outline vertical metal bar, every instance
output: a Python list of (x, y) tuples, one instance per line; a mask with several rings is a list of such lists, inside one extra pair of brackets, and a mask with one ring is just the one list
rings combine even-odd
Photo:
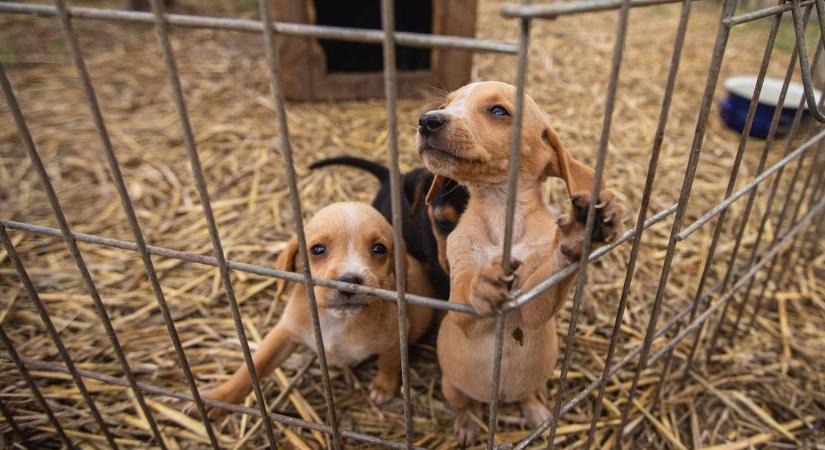
[[(794, 268), (806, 249), (801, 248), (801, 242), (805, 241), (805, 236), (801, 236), (795, 240), (794, 245), (800, 251), (796, 251), (792, 249), (788, 252), (789, 255), (787, 265)], [(817, 169), (822, 162), (821, 158), (823, 154), (823, 141), (820, 140), (815, 153), (808, 176), (812, 178)], [(811, 206), (815, 201), (815, 197), (819, 188), (819, 182), (813, 183), (813, 189), (810, 196), (807, 210), (811, 210)], [(797, 209), (799, 209), (804, 201), (804, 195), (800, 195), (798, 202)], [(816, 228), (812, 227), (808, 230), (809, 236), (813, 236), (809, 233)], [(816, 241), (816, 238), (810, 238), (809, 241)]]
[(398, 151), (396, 105), (397, 95), (397, 80), (394, 0), (381, 0), (382, 28), (384, 32), (383, 49), (385, 98), (386, 102), (392, 217), (395, 273), (396, 277), (397, 307), (400, 352), (401, 358), (402, 394), (404, 405), (406, 446), (411, 450), (413, 446), (413, 412), (410, 395), (408, 334), (407, 317), (407, 305), (405, 297), (406, 285), (406, 249), (403, 237), (403, 225), (401, 201), (402, 191)]
[[(735, 264), (748, 223), (757, 195), (759, 187), (757, 185), (749, 194), (745, 209), (741, 219), (734, 244), (724, 276), (722, 290), (731, 282)], [(769, 154), (774, 144), (779, 117), (778, 113), (773, 116), (767, 140), (764, 146), (756, 172), (758, 174), (763, 172)], [(720, 315), (720, 318), (711, 334), (708, 346), (707, 354), (712, 355), (715, 351), (716, 341), (733, 300), (725, 304)], [(695, 335), (682, 377), (683, 384), (689, 380), (689, 370), (696, 353), (702, 333), (701, 328)], [(785, 154), (787, 155), (791, 150), (791, 144), (797, 132), (801, 120), (803, 100), (800, 100), (800, 106), (794, 118), (786, 143)], [(786, 72), (784, 87), (786, 92), (788, 83), (793, 74), (797, 56), (795, 50), (791, 55)], [(759, 229), (754, 247), (746, 267), (753, 265), (757, 256), (756, 251), (761, 241), (764, 224), (764, 220)], [(776, 179), (767, 203), (769, 211), (776, 192)], [(781, 177), (784, 167), (777, 172), (777, 177)], [(806, 12), (806, 24), (810, 13), (810, 7)], [(753, 282), (754, 277), (750, 279), (749, 284)], [(814, 63), (818, 60), (818, 52)], [(746, 292), (751, 289), (747, 287)]]
[(497, 430), (497, 411), (500, 394), (501, 378), (501, 363), (503, 355), (503, 342), (504, 331), (506, 324), (507, 312), (500, 312), (496, 314), (494, 349), (494, 363), (491, 376), (492, 380), (492, 398), (489, 407), (487, 450), (495, 450), (495, 438)]
[[(787, 265), (794, 268), (804, 254), (807, 249), (801, 246), (803, 242), (807, 242), (805, 236), (801, 236), (795, 240), (795, 244), (799, 251), (792, 250), (788, 252), (788, 261)], [(823, 142), (820, 141), (813, 159), (808, 175), (812, 181), (817, 169), (823, 161), (821, 161), (823, 154)], [(813, 186), (806, 211), (809, 211), (815, 202), (817, 193), (819, 189), (819, 180)], [(804, 202), (806, 195), (800, 195), (796, 208), (799, 210)], [(810, 233), (811, 230), (815, 230), (815, 226), (809, 230), (808, 241), (815, 242), (819, 240)], [(807, 190), (802, 193), (807, 195)], [(806, 179), (806, 184), (810, 183)], [(822, 174), (820, 171), (820, 180)]]
[[(0, 341), (6, 349), (14, 363), (17, 367), (22, 377), (28, 385), (34, 396), (36, 401), (44, 411), (48, 420), (66, 447), (73, 450), (76, 448), (55, 416), (51, 408), (46, 401), (40, 390), (31, 376), (2, 325), (0, 325)], [(10, 423), (14, 423), (13, 418)]]
[[(807, 101), (808, 111), (813, 118), (820, 122), (825, 122), (825, 116), (820, 109), (822, 105), (817, 105), (813, 89), (813, 84), (811, 74), (811, 67), (809, 63), (807, 52), (807, 47), (805, 41), (805, 29), (808, 23), (802, 24), (800, 21), (801, 9), (800, 0), (791, 0), (791, 8), (794, 25), (797, 52), (799, 57), (801, 76), (803, 83), (803, 93)], [(821, 0), (816, 0), (816, 8), (819, 21), (825, 19), (824, 15), (825, 3)], [(825, 43), (825, 24), (820, 22), (820, 44)]]
[[(808, 205), (807, 210), (811, 210), (815, 207), (817, 198), (822, 194), (822, 188), (825, 183), (825, 167), (817, 167), (816, 162), (814, 165), (814, 170), (819, 170), (818, 180), (813, 191)], [(820, 147), (818, 152), (822, 153), (822, 147), (825, 142), (820, 141)]]
[(690, 195), (708, 123), (708, 118), (719, 76), (722, 62), (730, 33), (730, 26), (723, 21), (734, 13), (737, 0), (725, 0), (720, 17), (716, 40), (697, 122), (694, 138), (689, 156), (675, 216), (652, 310), (638, 362), (618, 430), (615, 446), (618, 450), (622, 445), (622, 436), (633, 407), (633, 401), (642, 371), (647, 364), (647, 360), (654, 337), (664, 295), (668, 280), (677, 242), (676, 236), (681, 228), (684, 215)]
[[(751, 265), (757, 256), (765, 227), (770, 217), (774, 201), (778, 192), (785, 167), (784, 165), (776, 174), (772, 184), (771, 189), (753, 247), (752, 247), (748, 265)], [(749, 299), (756, 277), (752, 277), (749, 282), (739, 306), (729, 339), (730, 344), (734, 342), (737, 336), (740, 322), (743, 317), (744, 311)], [(794, 136), (799, 127), (804, 109), (804, 99), (801, 99), (792, 126), (792, 130), (786, 141), (785, 154), (791, 153)], [(710, 342), (709, 350), (707, 356), (708, 362), (713, 353), (719, 334), (724, 323), (724, 316), (722, 316), (717, 324)], [(822, 45), (818, 45), (813, 64), (817, 64), (823, 50)], [(809, 6), (805, 12), (803, 22), (807, 25), (811, 9)], [(777, 229), (771, 242), (774, 243), (779, 238)], [(797, 173), (803, 162), (801, 156), (797, 166)], [(773, 260), (766, 273), (771, 273), (774, 264)], [(784, 217), (785, 206), (782, 215)], [(778, 226), (781, 226), (781, 218)], [(799, 54), (794, 51), (794, 55)]]
[(575, 344), (578, 316), (584, 287), (587, 282), (588, 259), (590, 255), (592, 240), (592, 232), (595, 225), (595, 206), (599, 201), (599, 193), (601, 193), (603, 173), (606, 160), (615, 101), (626, 38), (631, 1), (623, 0), (620, 8), (616, 36), (614, 44), (610, 75), (608, 83), (605, 108), (593, 183), (584, 234), (582, 253), (579, 261), (569, 325), (565, 345), (564, 355), (547, 445), (548, 450), (554, 449), (554, 441), (561, 412), (567, 378), (572, 359), (573, 348)]
[(9, 425), (13, 433), (17, 435), (21, 443), (24, 448), (33, 448), (33, 447), (25, 435), (22, 431), (14, 418), (12, 413), (5, 404), (0, 397), (0, 412)]
[[(520, 22), (516, 77), (516, 91), (507, 184), (507, 200), (505, 212), (504, 231), (504, 238), (502, 250), (502, 266), (505, 274), (512, 275), (513, 269), (511, 264), (514, 220), (517, 199), (518, 177), (522, 139), (521, 133), (524, 113), (526, 76), (530, 38), (530, 19), (522, 19)], [(503, 348), (503, 338), (507, 312), (498, 312), (496, 318), (495, 335), (493, 353), (493, 365), (491, 375), (492, 396), (488, 413), (488, 435), (487, 450), (493, 450), (495, 446), (495, 438), (497, 430), (497, 415), (500, 391)], [(523, 0), (522, 4), (529, 5), (532, 0)]]
[(669, 71), (648, 167), (647, 174), (636, 224), (635, 237), (633, 241), (627, 266), (626, 274), (612, 331), (608, 350), (599, 387), (599, 392), (594, 405), (587, 441), (585, 449), (591, 448), (595, 438), (596, 425), (601, 413), (602, 406), (614, 354), (634, 274), (651, 195), (660, 153), (667, 124), (674, 90), (679, 68), (692, 4), (692, 0), (684, 0), (674, 43), (670, 67)]
[[(749, 106), (744, 127), (741, 134), (737, 151), (732, 165), (727, 187), (723, 199), (729, 198), (734, 189), (752, 125), (755, 118), (755, 114), (773, 50), (775, 40), (781, 20), (781, 14), (773, 17), (760, 69)], [(705, 295), (705, 285), (714, 260), (717, 245), (723, 229), (728, 209), (724, 209), (720, 214), (717, 220), (710, 246), (705, 259), (705, 264), (693, 299), (689, 318), (686, 323), (692, 323), (698, 312), (701, 301)], [(655, 410), (671, 369), (673, 350), (666, 352), (664, 366), (659, 378), (651, 409)], [(779, 103), (783, 103), (790, 79), (793, 64), (786, 77), (780, 96)], [(771, 123), (770, 135), (774, 136), (778, 123), (780, 108), (778, 108)], [(678, 335), (681, 329), (681, 324), (676, 327), (673, 335)], [(723, 281), (723, 292), (728, 280)]]
[[(803, 165), (805, 153), (800, 158), (785, 195), (786, 200), (783, 204), (782, 210), (777, 221), (773, 242), (776, 242), (782, 234), (781, 230), (783, 221), (786, 216), (788, 207), (791, 203), (792, 192), (801, 172)], [(754, 309), (746, 329), (751, 330), (755, 323), (756, 318), (761, 310), (766, 292), (774, 269), (778, 262), (782, 257), (781, 253), (774, 259), (766, 272), (766, 278), (763, 284)], [(791, 227), (795, 223), (802, 203), (812, 180), (812, 176), (816, 166), (816, 161), (819, 155), (815, 154), (816, 157), (812, 163), (801, 192), (795, 206), (790, 222)], [(782, 264), (780, 270), (777, 280), (782, 280), (788, 268), (788, 264)], [(776, 292), (780, 287), (776, 284), (770, 297), (774, 297)], [(822, 100), (818, 103), (822, 105)], [(817, 146), (818, 150), (822, 146)]]
[(271, 87), (275, 105), (278, 124), (280, 145), (286, 169), (290, 203), (293, 214), (293, 224), (297, 239), (299, 252), (302, 261), (304, 281), (313, 327), (317, 357), (321, 371), (324, 396), (332, 432), (332, 447), (336, 449), (341, 448), (342, 444), (331, 386), (314, 287), (303, 224), (300, 196), (294, 165), (293, 154), (289, 134), (285, 103), (283, 97), (283, 88), (280, 76), (278, 52), (271, 17), (269, 0), (259, 0), (260, 17), (263, 22), (264, 36), (264, 41), (270, 75)]
[(55, 0), (59, 20), (71, 55), (87, 99), (92, 117), (104, 150), (111, 174), (125, 212), (148, 278), (181, 367), (187, 384), (192, 394), (212, 447), (218, 449), (219, 445), (208, 417), (174, 322), (157, 274), (147, 249), (147, 245), (132, 203), (100, 109), (99, 103), (84, 60), (78, 39), (68, 14), (65, 0)]
[(133, 392), (139, 407), (145, 418), (157, 445), (162, 449), (166, 450), (166, 445), (163, 440), (151, 410), (147, 406), (143, 395), (140, 390), (104, 305), (75, 239), (44, 165), (37, 151), (2, 63), (0, 63), (0, 85), (5, 95), (9, 108), (17, 127), (21, 139), (38, 176), (60, 228), (65, 241), (83, 279), (86, 288), (90, 296), (117, 358)]
[(112, 449), (117, 449), (118, 447), (108, 427), (102, 417), (95, 403), (87, 389), (72, 359), (50, 317), (47, 309), (40, 298), (18, 255), (14, 246), (6, 231), (5, 227), (0, 223), (0, 240), (5, 248), (9, 259), (17, 272), (20, 281), (38, 312), (49, 336), (55, 345), (83, 399), (89, 408), (94, 419)]
[[(264, 418), (268, 416), (266, 403), (255, 368), (243, 324), (240, 310), (236, 298), (229, 271), (212, 208), (208, 190), (199, 157), (189, 119), (171, 43), (169, 38), (165, 16), (163, 1), (151, 0), (152, 7), (155, 17), (155, 30), (161, 44), (164, 62), (169, 76), (173, 96), (183, 133), (184, 141), (210, 236), (214, 255), (217, 260), (222, 283), (232, 314), (234, 323), (259, 410)], [(263, 420), (265, 433), (272, 448), (277, 448), (277, 440), (270, 420)]]

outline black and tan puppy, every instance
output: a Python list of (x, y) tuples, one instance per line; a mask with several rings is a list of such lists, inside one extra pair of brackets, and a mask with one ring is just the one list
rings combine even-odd
[[(404, 195), (402, 199), (403, 233), (408, 253), (422, 263), (438, 298), (448, 299), (449, 293), (449, 268), (446, 256), (446, 239), (456, 226), (461, 215), (466, 207), (468, 199), (467, 190), (448, 178), (430, 196), (430, 205), (424, 206), (424, 197), (435, 176), (425, 168), (417, 168), (402, 174), (402, 183)], [(343, 165), (362, 169), (376, 177), (381, 184), (372, 204), (388, 221), (392, 221), (390, 173), (388, 168), (378, 163), (357, 157), (341, 156), (318, 160), (309, 166), (313, 169), (335, 165)]]

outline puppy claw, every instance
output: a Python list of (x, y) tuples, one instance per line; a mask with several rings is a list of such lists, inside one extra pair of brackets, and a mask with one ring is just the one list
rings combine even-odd
[(480, 431), (480, 427), (478, 425), (470, 416), (468, 412), (463, 411), (459, 411), (456, 416), (454, 421), (453, 428), (460, 447), (464, 448), (475, 443)]
[[(499, 306), (503, 303), (510, 301), (514, 298), (511, 291), (516, 279), (515, 273), (505, 274), (500, 262), (496, 260), (491, 260), (486, 265), (482, 266), (472, 281), (470, 287), (470, 304), (479, 312), (483, 314), (487, 314), (499, 311)], [(519, 267), (521, 261), (511, 260), (511, 270), (514, 271)]]
[(398, 393), (400, 380), (396, 374), (390, 375), (385, 372), (379, 372), (373, 380), (370, 392), (370, 398), (375, 405), (379, 406), (385, 404), (395, 398), (396, 394)]
[[(571, 195), (572, 212), (558, 218), (557, 223), (562, 234), (560, 249), (563, 255), (570, 260), (578, 259), (581, 255), (591, 193), (583, 192)], [(599, 194), (598, 203), (594, 205), (595, 211), (595, 220), (591, 236), (593, 242), (599, 244), (607, 243), (615, 240), (621, 231), (621, 223), (624, 212), (624, 208), (611, 191), (605, 190)]]
[(375, 388), (372, 388), (369, 395), (372, 402), (377, 406), (381, 406), (391, 401), (396, 395), (388, 393)]

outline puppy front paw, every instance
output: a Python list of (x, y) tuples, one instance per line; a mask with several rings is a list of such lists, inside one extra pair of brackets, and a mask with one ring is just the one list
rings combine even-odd
[[(220, 401), (232, 404), (240, 404), (245, 399), (240, 394), (230, 389), (226, 388), (222, 385), (215, 389), (202, 394), (202, 399), (207, 400), (205, 399)], [(204, 404), (207, 416), (211, 420), (218, 420), (227, 415), (228, 411), (219, 407)], [(201, 418), (200, 413), (194, 402), (190, 402), (183, 410), (184, 413), (194, 418)]]
[(473, 445), (477, 439), (480, 432), (480, 427), (467, 411), (458, 411), (454, 420), (453, 429), (457, 440), (460, 447), (463, 448)]
[[(576, 260), (581, 256), (587, 217), (591, 194), (587, 192), (571, 194), (571, 212), (560, 217), (557, 222), (561, 233), (560, 251), (570, 260)], [(612, 191), (604, 190), (598, 195), (598, 202), (595, 206), (594, 224), (591, 235), (592, 242), (598, 244), (613, 242), (623, 230), (624, 207), (620, 201), (616, 198)]]
[[(506, 275), (503, 268), (498, 260), (492, 260), (480, 268), (471, 281), (469, 300), (472, 307), (476, 309), (479, 313), (488, 314), (498, 310), (500, 304), (512, 299), (511, 289), (515, 280), (515, 275)], [(511, 269), (514, 273), (521, 262), (512, 259), (511, 264)]]
[(395, 398), (398, 392), (400, 383), (399, 378), (399, 374), (388, 374), (380, 372), (373, 378), (370, 394), (370, 398), (375, 404), (379, 406), (384, 404)]

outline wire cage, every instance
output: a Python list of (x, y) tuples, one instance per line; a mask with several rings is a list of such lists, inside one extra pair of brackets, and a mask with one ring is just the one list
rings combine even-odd
[[(403, 277), (398, 277), (396, 290), (371, 288), (314, 277), (309, 268), (300, 197), (277, 54), (277, 38), (287, 36), (382, 44), (384, 61), (395, 61), (396, 46), (501, 53), (515, 57), (517, 96), (514, 130), (521, 130), (532, 23), (595, 11), (618, 10), (618, 27), (613, 48), (582, 258), (513, 300), (488, 319), (495, 321), (494, 366), (489, 378), (494, 394), (499, 392), (505, 317), (561, 282), (575, 276), (570, 316), (551, 417), (515, 444), (497, 439), (499, 401), (496, 394), (489, 406), (486, 448), (528, 448), (542, 438), (553, 449), (560, 418), (585, 401), (594, 402), (585, 447), (590, 449), (610, 378), (625, 366), (633, 368), (614, 444), (620, 448), (644, 369), (660, 363), (657, 392), (661, 392), (672, 378), (674, 350), (684, 340), (689, 350), (679, 379), (690, 379), (692, 365), (702, 350), (709, 359), (723, 335), (733, 342), (742, 329), (752, 327), (764, 302), (773, 295), (768, 280), (779, 279), (796, 263), (807, 232), (815, 239), (825, 202), (823, 198), (822, 127), (803, 127), (805, 110), (818, 122), (825, 122), (813, 88), (812, 68), (817, 66), (823, 43), (818, 41), (813, 62), (809, 61), (804, 28), (814, 10), (824, 27), (825, 0), (794, 0), (736, 15), (737, 0), (723, 0), (692, 144), (685, 155), (684, 174), (678, 201), (649, 215), (659, 158), (675, 90), (693, 0), (579, 0), (565, 3), (505, 5), (500, 14), (519, 25), (518, 43), (394, 31), (394, 1), (381, 0), (382, 30), (361, 30), (327, 26), (272, 22), (269, 1), (259, 1), (260, 20), (167, 14), (162, 1), (152, 0), (152, 13), (67, 6), (65, 0), (56, 0), (54, 5), (0, 2), (0, 13), (57, 17), (87, 100), (110, 172), (133, 236), (132, 242), (73, 232), (31, 133), (4, 66), (0, 63), (0, 85), (20, 139), (43, 188), (59, 228), (1, 219), (0, 238), (15, 272), (64, 364), (23, 357), (17, 350), (4, 324), (0, 326), (1, 358), (13, 362), (48, 421), (48, 431), (70, 449), (78, 443), (62, 425), (35, 381), (39, 370), (69, 375), (110, 448), (119, 448), (117, 430), (107, 420), (86, 384), (89, 380), (129, 388), (149, 428), (150, 445), (167, 448), (146, 396), (153, 395), (195, 402), (212, 448), (222, 448), (204, 409), (208, 406), (261, 418), (268, 446), (281, 449), (283, 436), (274, 423), (328, 434), (331, 448), (368, 445), (395, 448), (416, 448), (405, 305), (414, 304), (458, 314), (480, 315), (470, 307), (406, 293)], [(304, 269), (298, 274), (228, 259), (220, 237), (169, 34), (169, 27), (209, 28), (261, 34), (265, 48), (279, 139), (278, 146), (286, 168), (291, 214)], [(194, 180), (211, 240), (212, 256), (150, 245), (145, 238), (72, 23), (78, 20), (141, 22), (155, 27)], [(631, 9), (668, 3), (680, 3), (681, 11), (649, 160), (648, 170), (636, 223), (614, 242), (592, 252), (591, 232), (595, 215), (596, 193), (601, 191)], [(405, 441), (394, 441), (346, 429), (341, 423), (331, 385), (312, 286), (317, 285), (354, 291), (398, 303)], [(156, 270), (156, 262), (165, 258), (218, 267), (224, 296), (229, 306), (256, 400), (253, 407), (216, 402), (202, 397)], [(139, 254), (189, 391), (175, 391), (137, 379), (80, 247), (81, 242)], [(317, 355), (272, 402), (266, 398), (257, 377), (232, 277), (233, 271), (305, 283), (311, 308)], [(771, 21), (771, 29), (746, 120), (722, 200), (690, 224), (685, 219), (729, 36), (734, 27), (760, 20)], [(64, 238), (122, 371), (120, 377), (78, 367), (52, 320), (7, 230)], [(570, 392), (568, 380), (589, 265), (626, 243), (631, 248), (601, 374), (581, 390)], [(795, 48), (780, 95), (782, 105), (798, 61), (804, 88), (783, 157), (769, 166), (767, 156), (775, 140), (781, 108), (774, 115), (756, 176), (737, 189), (737, 178), (782, 15), (793, 17)], [(665, 220), (673, 220), (642, 344), (618, 358), (617, 345), (645, 230)], [(677, 246), (711, 221), (716, 220), (692, 300), (663, 324), (659, 324)], [(393, 225), (396, 248), (402, 248), (397, 101), (398, 73), (393, 63), (384, 66), (388, 155), (391, 174)], [(316, 361), (320, 371), (327, 414), (325, 423), (308, 421), (271, 411)], [(716, 284), (711, 283), (723, 228), (733, 204), (744, 199), (745, 205), (729, 256)], [(745, 229), (754, 213), (757, 191), (769, 185), (768, 198), (750, 254), (743, 256)], [(502, 264), (509, 269), (516, 196), (508, 195)], [(512, 138), (508, 190), (515, 193), (521, 142), (517, 131)], [(8, 426), (26, 446), (28, 431), (14, 419), (19, 413), (0, 401), (0, 409)], [(403, 255), (396, 252), (396, 273), (404, 269)], [(782, 178), (791, 163), (797, 163), (790, 178)], [(772, 205), (778, 201), (782, 211), (772, 216)], [(666, 339), (654, 352), (654, 340)], [(731, 299), (745, 293), (738, 305)]]

